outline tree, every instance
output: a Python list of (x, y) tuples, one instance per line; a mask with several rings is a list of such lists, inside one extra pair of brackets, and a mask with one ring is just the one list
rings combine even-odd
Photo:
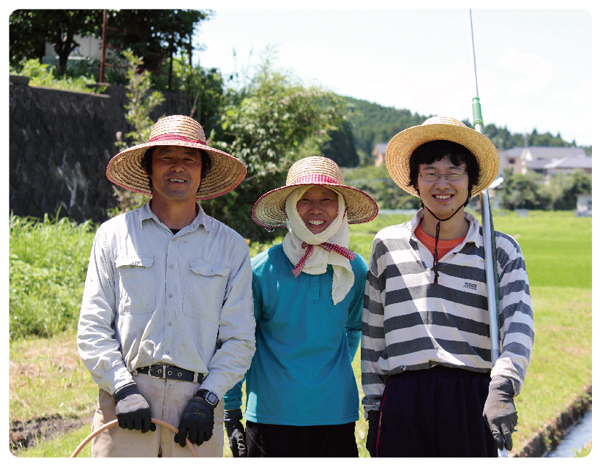
[(337, 130), (331, 130), (328, 132), (329, 138), (322, 149), (322, 154), (327, 157), (335, 161), (340, 167), (353, 167), (358, 166), (360, 162), (358, 154), (356, 150), (356, 145), (352, 130), (351, 123), (347, 120), (342, 121)]
[(194, 117), (204, 128), (215, 128), (219, 123), (221, 117), (222, 107), (226, 104), (224, 89), (223, 78), (219, 70), (215, 68), (208, 69), (199, 67), (192, 67), (187, 64), (181, 59), (174, 60), (174, 79), (173, 88), (184, 94), (187, 98), (190, 109), (190, 116)]
[(553, 210), (573, 210), (577, 208), (577, 196), (581, 194), (592, 194), (592, 176), (586, 173), (582, 170), (576, 169), (572, 174), (554, 175), (551, 181), (554, 193)]
[(24, 60), (30, 58), (37, 58), (41, 61), (44, 54), (45, 43), (50, 42), (58, 56), (57, 75), (63, 75), (66, 69), (68, 57), (79, 44), (75, 40), (75, 35), (92, 35), (99, 30), (102, 24), (102, 10), (16, 10), (9, 17), (9, 39), (10, 61), (11, 66), (16, 67)]
[[(151, 119), (150, 115), (154, 109), (164, 102), (164, 97), (159, 91), (152, 91), (149, 71), (141, 71), (142, 60), (127, 49), (123, 54), (128, 64), (127, 76), (128, 80), (127, 93), (128, 102), (125, 106), (125, 118), (131, 130), (123, 136), (118, 133), (115, 147), (120, 151), (137, 144), (145, 143), (149, 140), (152, 129), (155, 122)], [(118, 207), (111, 212), (112, 216), (141, 206), (148, 201), (148, 197), (143, 194), (134, 192), (113, 185), (114, 196), (118, 199)]]
[(502, 186), (502, 205), (509, 210), (522, 209), (547, 210), (551, 208), (552, 204), (552, 200), (550, 192), (543, 187), (541, 175), (532, 171), (525, 174), (518, 173), (514, 174), (509, 170), (505, 170), (503, 175), (504, 179)]
[(219, 127), (213, 129), (211, 145), (226, 151), (244, 162), (247, 167), (247, 177), (236, 189), (221, 197), (201, 203), (207, 213), (221, 220), (249, 239), (256, 240), (272, 240), (274, 236), (255, 224), (251, 218), (251, 209), (255, 201), (267, 191), (284, 185), (289, 167), (300, 158), (312, 155), (320, 155), (321, 146), (327, 139), (327, 131), (337, 126), (343, 119), (347, 110), (343, 99), (334, 94), (315, 87), (304, 87), (291, 76), (273, 71), (266, 60), (242, 88), (229, 91)]
[(483, 134), (487, 136), (494, 144), (499, 151), (503, 150), (507, 150), (524, 144), (524, 136), (521, 134), (511, 134), (506, 127), (500, 128), (493, 124), (486, 124), (483, 129)]
[(529, 137), (528, 143), (532, 146), (560, 147), (570, 147), (574, 145), (573, 143), (569, 143), (562, 140), (560, 133), (554, 136), (548, 132), (543, 134), (539, 134), (535, 128)]
[[(156, 85), (160, 72), (171, 78), (173, 61), (177, 54), (186, 55), (190, 64), (193, 50), (193, 36), (196, 25), (210, 16), (210, 11), (172, 9), (174, 10), (106, 10), (107, 20), (107, 40), (109, 48), (118, 55), (128, 49), (143, 60), (144, 68), (154, 73), (153, 78)], [(52, 43), (59, 58), (57, 66), (57, 75), (64, 74), (70, 53), (79, 45), (75, 39), (75, 35), (102, 37), (104, 10), (17, 10), (10, 15), (10, 46), (11, 66), (16, 67), (23, 59), (34, 58), (42, 59), (46, 42)], [(163, 87), (170, 88), (170, 80)]]
[(193, 49), (193, 37), (195, 28), (198, 23), (209, 18), (213, 14), (209, 11), (172, 9), (174, 10), (107, 10), (107, 40), (109, 47), (120, 51), (129, 49), (144, 62), (143, 68), (153, 73), (153, 81), (157, 84), (161, 73), (170, 77), (168, 83), (161, 87), (171, 88), (171, 80), (174, 59), (177, 54), (186, 55), (190, 68)]

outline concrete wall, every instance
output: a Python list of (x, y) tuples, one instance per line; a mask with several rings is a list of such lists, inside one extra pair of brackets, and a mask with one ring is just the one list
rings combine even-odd
[[(27, 79), (11, 76), (9, 93), (10, 181), (9, 208), (15, 215), (42, 218), (45, 213), (53, 217), (59, 212), (60, 217), (66, 216), (75, 221), (80, 222), (90, 219), (96, 222), (104, 221), (107, 217), (107, 211), (116, 206), (113, 185), (105, 176), (107, 163), (116, 153), (117, 132), (125, 133), (130, 130), (125, 120), (126, 89), (111, 85), (103, 95), (80, 93), (30, 87)], [(155, 120), (164, 115), (179, 114), (189, 114), (189, 106), (182, 95), (164, 93), (167, 101), (151, 115)]]

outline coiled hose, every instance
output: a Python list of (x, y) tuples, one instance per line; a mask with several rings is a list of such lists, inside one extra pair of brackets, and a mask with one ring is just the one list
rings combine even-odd
[[(79, 454), (86, 444), (103, 431), (117, 425), (119, 420), (115, 419), (93, 432), (80, 443), (80, 444), (71, 455), (71, 458), (75, 458)], [(163, 426), (171, 430), (175, 433), (177, 433), (178, 429), (166, 422), (155, 418), (151, 418), (151, 421), (156, 424)], [(186, 438), (186, 444), (190, 450), (193, 457), (197, 457), (196, 451), (192, 444), (188, 438)]]

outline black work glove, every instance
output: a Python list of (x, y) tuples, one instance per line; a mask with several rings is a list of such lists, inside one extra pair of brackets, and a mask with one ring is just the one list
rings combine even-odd
[(483, 415), (498, 447), (501, 450), (505, 448), (510, 451), (513, 445), (511, 435), (517, 423), (517, 412), (513, 402), (514, 393), (512, 383), (509, 379), (499, 376), (495, 376), (491, 381), (489, 387), (489, 393), (484, 406)]
[(371, 457), (376, 457), (376, 445), (378, 432), (379, 416), (379, 411), (371, 410), (367, 412), (368, 430), (366, 442), (366, 447)]
[(113, 395), (115, 402), (115, 412), (117, 416), (119, 428), (133, 430), (138, 430), (144, 433), (156, 430), (156, 426), (151, 420), (151, 413), (149, 404), (146, 400), (139, 392), (135, 383), (131, 383), (116, 390)]
[(233, 409), (224, 411), (224, 423), (229, 440), (229, 444), (233, 457), (247, 457), (247, 452), (244, 428), (240, 420), (242, 419), (242, 414), (241, 409)]
[(201, 397), (194, 396), (189, 401), (183, 412), (178, 429), (178, 432), (173, 439), (182, 447), (186, 447), (186, 436), (194, 444), (199, 446), (204, 442), (210, 440), (213, 434), (214, 418), (214, 407), (210, 405)]

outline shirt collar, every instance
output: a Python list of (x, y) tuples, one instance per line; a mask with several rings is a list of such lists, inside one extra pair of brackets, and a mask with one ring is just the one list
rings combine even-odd
[[(479, 223), (476, 217), (471, 214), (467, 212), (464, 212), (465, 218), (469, 224), (469, 228), (467, 233), (465, 239), (464, 243), (473, 242), (478, 246), (483, 246), (483, 240), (479, 231)], [(420, 222), (424, 215), (424, 209), (422, 208), (417, 212), (413, 218), (410, 223), (410, 227), (413, 238), (416, 238), (415, 231)]]
[[(194, 231), (202, 225), (207, 231), (211, 232), (215, 231), (216, 226), (210, 216), (205, 213), (201, 206), (197, 203), (198, 209), (197, 215), (191, 223), (182, 229), (186, 232)], [(140, 208), (140, 225), (143, 229), (144, 222), (147, 220), (153, 220), (160, 225), (166, 227), (157, 217), (150, 207), (151, 200)]]

